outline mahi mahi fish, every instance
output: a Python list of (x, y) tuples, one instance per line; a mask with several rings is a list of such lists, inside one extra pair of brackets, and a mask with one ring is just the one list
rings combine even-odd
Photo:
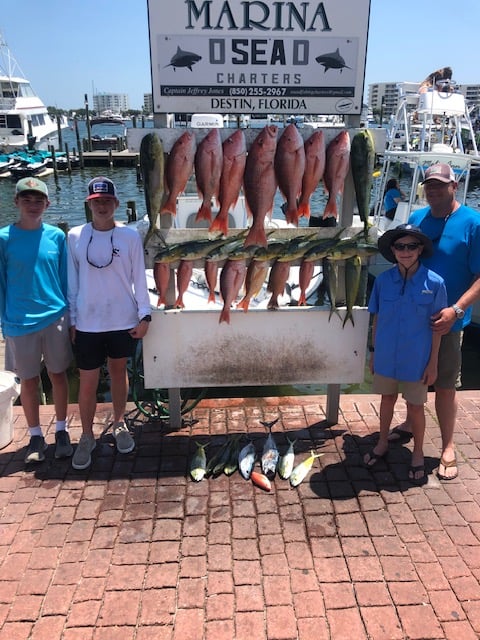
[(196, 221), (205, 220), (212, 222), (212, 201), (214, 197), (218, 201), (221, 174), (222, 170), (223, 158), (222, 143), (220, 133), (218, 128), (213, 128), (207, 134), (199, 144), (194, 157), (195, 179), (196, 177), (197, 188), (202, 200), (201, 204), (196, 216)]
[(351, 143), (350, 161), (358, 211), (360, 218), (364, 224), (365, 231), (367, 229), (370, 206), (370, 202), (375, 158), (375, 150), (373, 137), (369, 129), (363, 129), (355, 134)]
[(323, 179), (325, 188), (328, 193), (328, 200), (323, 215), (324, 219), (330, 217), (338, 218), (337, 201), (336, 203), (337, 194), (343, 194), (344, 184), (349, 168), (350, 144), (350, 138), (347, 130), (342, 130), (328, 145), (326, 151), (326, 166)]
[(347, 259), (345, 263), (345, 283), (346, 305), (347, 309), (343, 323), (344, 328), (349, 319), (354, 326), (353, 307), (355, 305), (359, 290), (362, 266), (361, 259), (357, 254)]
[(274, 163), (275, 169), (275, 173), (279, 188), (286, 201), (286, 205), (284, 209), (286, 222), (298, 226), (298, 220), (299, 216), (297, 202), (302, 189), (302, 180), (305, 168), (305, 154), (304, 141), (295, 124), (291, 123), (284, 130), (278, 142), (276, 150)]
[(139, 160), (144, 190), (146, 208), (149, 220), (149, 229), (144, 245), (157, 227), (157, 220), (160, 210), (164, 193), (164, 153), (162, 144), (156, 133), (151, 133), (144, 136), (141, 141), (140, 147)]
[(224, 141), (222, 146), (223, 152), (223, 162), (220, 182), (218, 199), (220, 208), (215, 218), (210, 226), (210, 231), (220, 231), (226, 236), (228, 229), (228, 216), (229, 212), (235, 205), (238, 199), (242, 184), (246, 162), (246, 143), (244, 131), (240, 129), (236, 131)]
[(280, 460), (278, 469), (280, 477), (285, 480), (290, 478), (294, 465), (294, 445), (297, 440), (290, 440), (287, 435), (288, 446), (287, 450)]
[(161, 210), (161, 213), (169, 213), (176, 216), (176, 202), (178, 195), (184, 191), (188, 180), (193, 173), (196, 143), (194, 134), (190, 131), (186, 131), (178, 138), (172, 147), (166, 164), (165, 177), (165, 182), (168, 192), (168, 197)]
[(247, 208), (254, 221), (245, 240), (245, 246), (251, 245), (267, 246), (267, 239), (264, 226), (265, 217), (272, 213), (277, 185), (274, 166), (278, 127), (274, 125), (266, 125), (253, 141), (248, 153), (244, 175), (244, 189)]
[(196, 482), (201, 481), (204, 477), (206, 473), (206, 458), (205, 449), (209, 443), (202, 444), (197, 442), (197, 449), (191, 461), (190, 470), (190, 475), (192, 479)]

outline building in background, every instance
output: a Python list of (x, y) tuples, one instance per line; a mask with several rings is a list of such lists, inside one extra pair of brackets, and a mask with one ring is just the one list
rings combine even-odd
[(106, 110), (115, 114), (121, 114), (129, 111), (129, 99), (127, 94), (119, 93), (98, 93), (93, 96), (93, 108), (96, 113), (100, 114)]
[(143, 110), (145, 114), (149, 115), (153, 113), (153, 97), (152, 93), (145, 93), (144, 95)]

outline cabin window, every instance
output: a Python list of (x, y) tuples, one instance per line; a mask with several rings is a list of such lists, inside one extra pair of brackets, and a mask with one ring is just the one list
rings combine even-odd
[(7, 119), (6, 123), (8, 128), (14, 129), (18, 129), (22, 130), (22, 124), (20, 116), (15, 114), (10, 114), (12, 115), (7, 115)]
[(45, 123), (44, 115), (42, 114), (33, 114), (31, 117), (31, 121), (33, 126), (35, 126), (35, 127), (44, 125)]

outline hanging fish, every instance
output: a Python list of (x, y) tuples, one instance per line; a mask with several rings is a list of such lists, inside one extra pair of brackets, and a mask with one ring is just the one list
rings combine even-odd
[(149, 220), (149, 229), (143, 245), (147, 246), (149, 239), (157, 227), (157, 220), (160, 210), (164, 193), (164, 153), (162, 144), (156, 133), (149, 133), (143, 137), (140, 144), (139, 161), (144, 189), (146, 208)]
[(262, 425), (266, 426), (269, 430), (269, 434), (264, 445), (261, 460), (262, 473), (269, 479), (274, 479), (279, 458), (279, 452), (271, 431), (272, 427), (278, 420), (278, 419), (271, 422), (261, 422)]
[(325, 144), (323, 131), (318, 129), (304, 142), (305, 156), (305, 169), (302, 181), (302, 188), (298, 208), (298, 213), (299, 217), (310, 218), (310, 200), (324, 174), (326, 158)]
[(337, 307), (338, 275), (338, 261), (325, 258), (323, 261), (323, 270), (324, 276), (327, 286), (327, 290), (330, 302), (330, 307), (329, 322), (333, 313), (335, 313), (339, 318), (341, 317)]
[(254, 471), (252, 471), (250, 478), (255, 485), (263, 489), (268, 492), (271, 491), (271, 483), (268, 477), (261, 473)]
[(209, 443), (203, 444), (196, 442), (197, 446), (197, 450), (192, 458), (190, 468), (190, 475), (192, 479), (196, 482), (200, 481), (205, 477), (206, 471), (206, 456), (205, 449)]
[(347, 309), (343, 323), (343, 328), (349, 319), (354, 326), (353, 312), (352, 313), (357, 297), (360, 284), (361, 271), (362, 265), (360, 256), (354, 256), (345, 260), (345, 281), (346, 303), (346, 307)]
[(305, 478), (307, 476), (313, 465), (314, 459), (320, 457), (324, 454), (316, 454), (311, 450), (311, 455), (305, 460), (296, 466), (293, 470), (290, 476), (290, 483), (292, 487), (298, 486)]
[(331, 217), (338, 218), (337, 201), (336, 203), (337, 195), (343, 193), (345, 180), (349, 169), (350, 159), (350, 138), (347, 130), (342, 130), (328, 145), (326, 151), (326, 165), (323, 178), (325, 188), (328, 193), (328, 200), (323, 215), (324, 219)]
[(373, 176), (375, 159), (375, 150), (373, 137), (370, 129), (363, 129), (356, 133), (351, 142), (350, 163), (355, 192), (358, 211), (360, 218), (364, 224), (365, 232), (368, 226), (368, 220), (370, 208), (370, 202)]
[(289, 444), (288, 448), (286, 452), (280, 459), (278, 470), (280, 477), (285, 480), (289, 479), (293, 470), (294, 462), (294, 445), (297, 440), (290, 440), (287, 435), (287, 440)]
[(256, 453), (255, 447), (251, 441), (240, 450), (238, 457), (238, 463), (239, 471), (243, 478), (249, 480), (255, 463)]

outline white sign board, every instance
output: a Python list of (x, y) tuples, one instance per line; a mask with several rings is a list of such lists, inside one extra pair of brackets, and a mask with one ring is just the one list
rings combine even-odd
[[(145, 388), (170, 388), (332, 383), (351, 383), (363, 381), (364, 376), (369, 314), (366, 308), (353, 309), (354, 327), (349, 320), (344, 326), (341, 318), (334, 314), (330, 320), (330, 311), (317, 307), (300, 308), (283, 308), (277, 311), (253, 310), (247, 311), (231, 310), (231, 324), (219, 323), (219, 311), (153, 311), (149, 330), (143, 341), (143, 361)], [(343, 318), (346, 310), (342, 308), (339, 312)]]
[(267, 0), (187, 0), (173, 4), (160, 0), (148, 0), (154, 112), (262, 114), (361, 114), (370, 0), (285, 1)]

